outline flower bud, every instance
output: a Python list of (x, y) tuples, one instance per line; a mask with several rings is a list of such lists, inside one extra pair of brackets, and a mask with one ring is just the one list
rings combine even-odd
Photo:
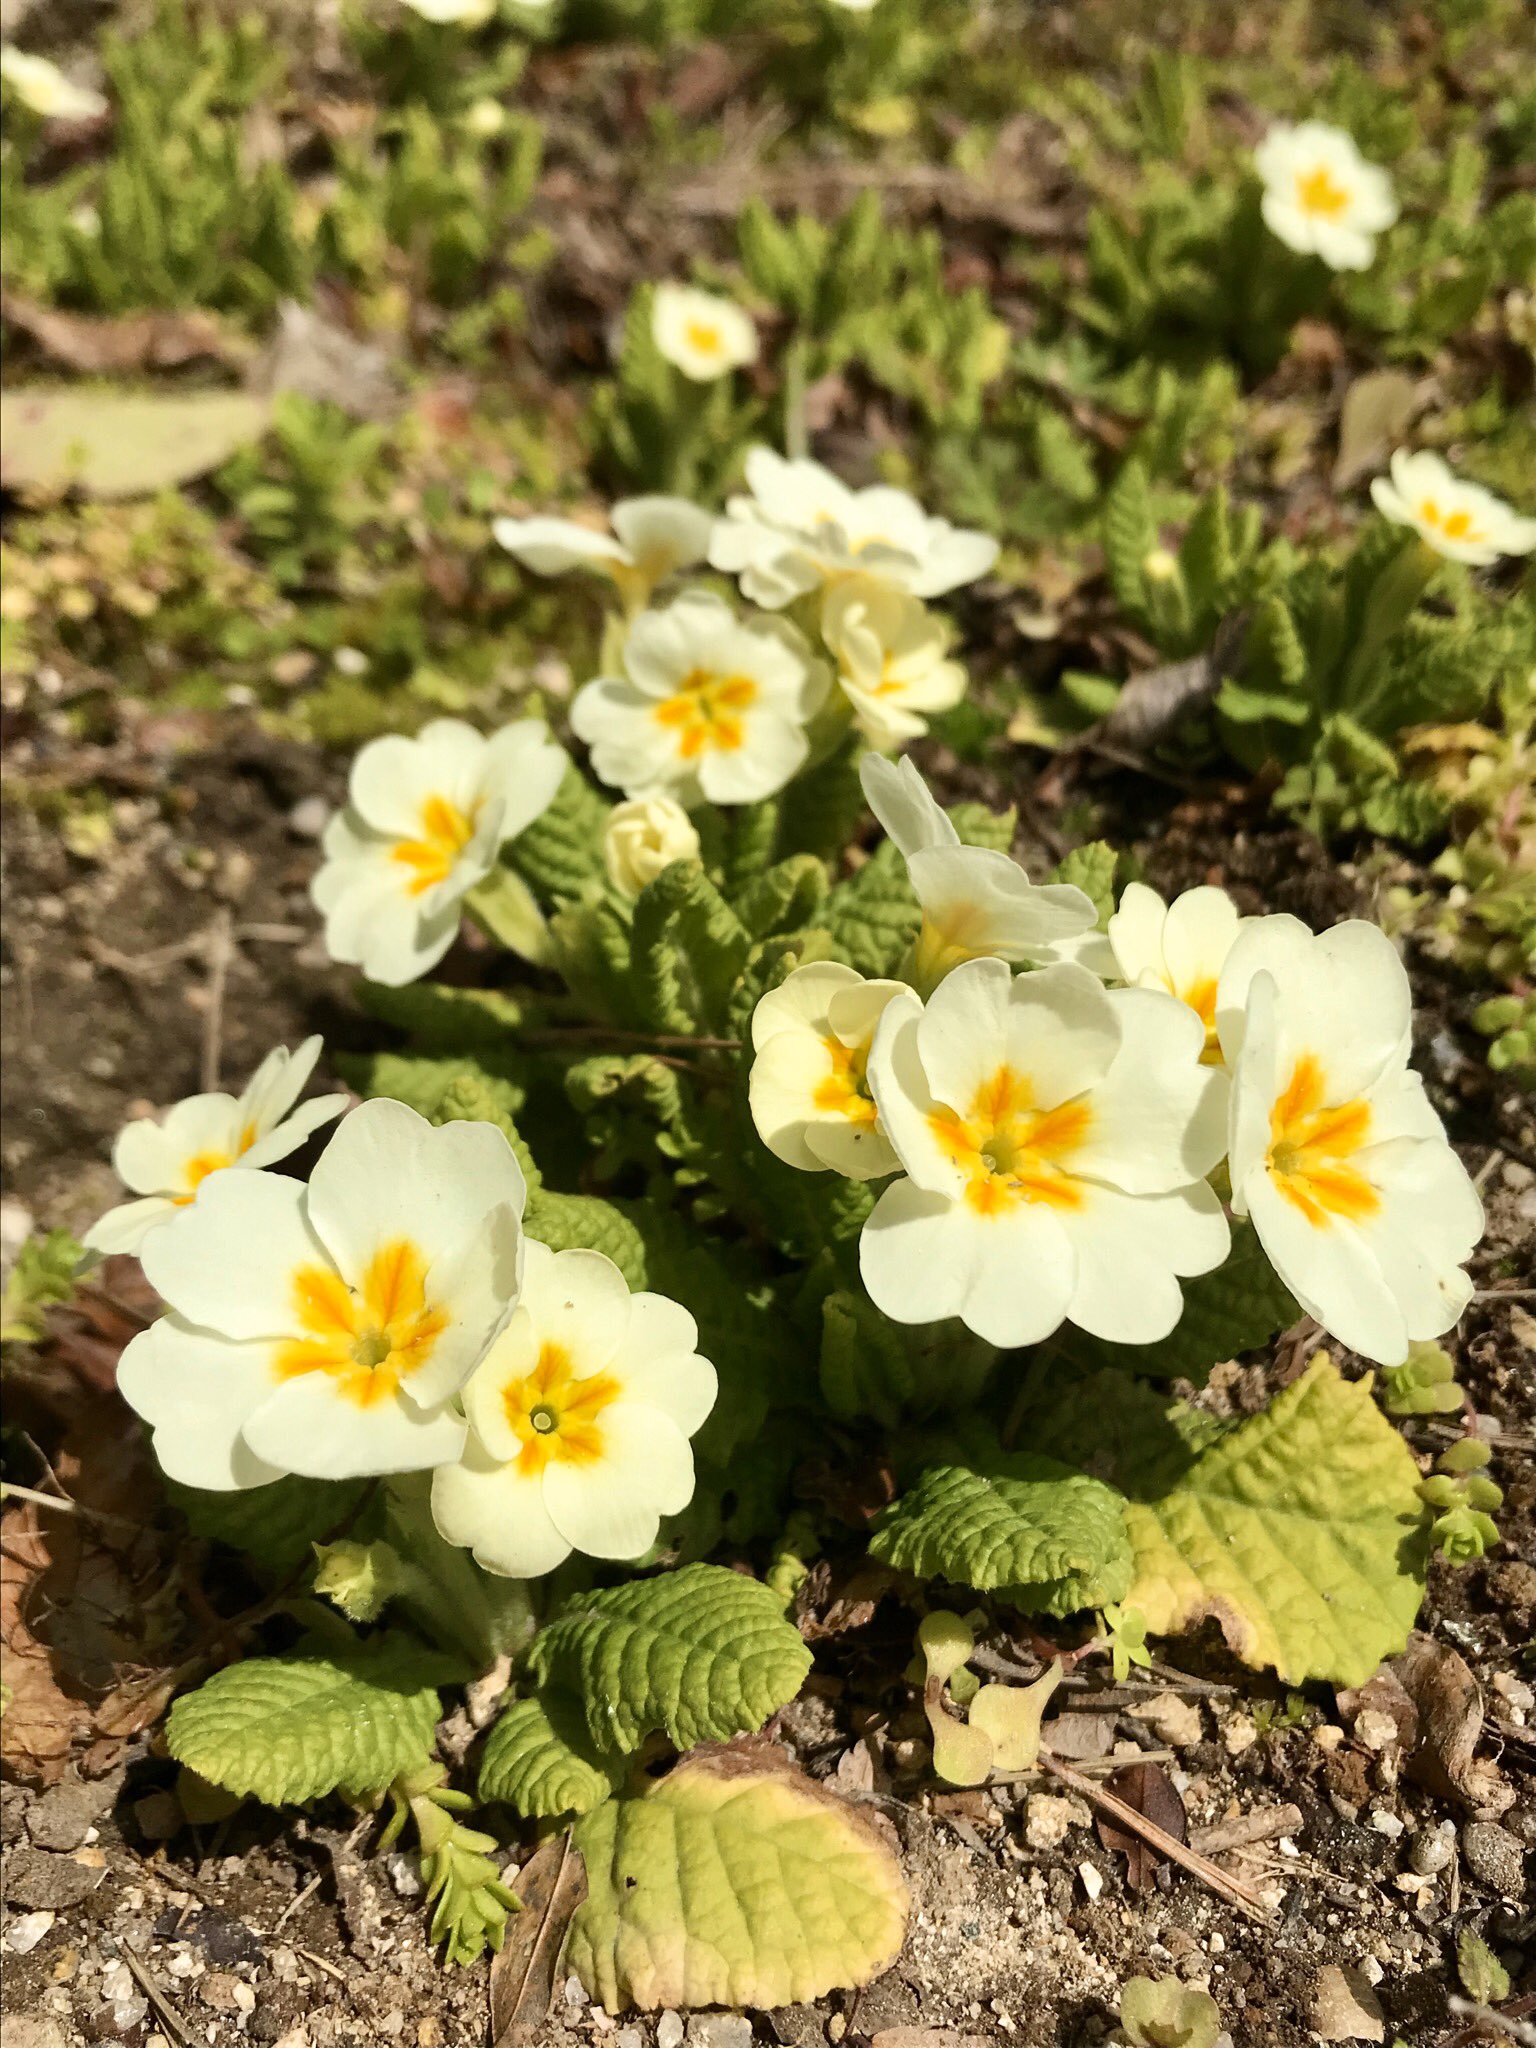
[(614, 886), (626, 895), (637, 896), (642, 888), (676, 860), (696, 857), (700, 846), (698, 834), (683, 808), (671, 797), (660, 795), (621, 802), (611, 812), (605, 831), (603, 852), (606, 871)]

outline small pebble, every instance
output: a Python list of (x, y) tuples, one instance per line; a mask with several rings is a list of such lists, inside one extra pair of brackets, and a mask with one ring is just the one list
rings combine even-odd
[(1368, 1817), (1368, 1824), (1373, 1831), (1390, 1840), (1397, 1840), (1405, 1831), (1405, 1824), (1402, 1819), (1385, 1808), (1377, 1807), (1372, 1809)]
[(1098, 1899), (1104, 1889), (1104, 1879), (1102, 1874), (1094, 1864), (1086, 1860), (1078, 1864), (1078, 1875), (1088, 1900), (1092, 1903)]
[(332, 806), (323, 796), (311, 795), (302, 799), (294, 805), (288, 814), (286, 824), (290, 834), (299, 839), (319, 840), (332, 816)]
[(386, 1860), (386, 1868), (394, 1891), (402, 1898), (412, 1899), (420, 1896), (423, 1889), (418, 1858), (412, 1853), (396, 1852), (389, 1855)]
[(1526, 1886), (1523, 1847), (1509, 1830), (1495, 1823), (1469, 1822), (1462, 1831), (1462, 1847), (1469, 1869), (1483, 1884), (1509, 1898), (1524, 1898)]
[(54, 1924), (56, 1917), (54, 1910), (44, 1909), (9, 1917), (5, 1932), (5, 1945), (13, 1953), (24, 1956), (36, 1948)]
[(741, 2012), (693, 2013), (687, 2023), (686, 2037), (691, 2048), (751, 2048), (753, 2033), (751, 2020)]
[(564, 1982), (563, 1993), (564, 2003), (569, 2007), (578, 2009), (587, 2006), (590, 2002), (588, 1993), (577, 1977), (572, 1975)]
[(673, 2010), (662, 2010), (656, 2024), (656, 2038), (657, 2048), (679, 2048), (684, 2038), (684, 2028), (680, 2016)]
[(1445, 1869), (1452, 1859), (1455, 1849), (1455, 1823), (1448, 1820), (1421, 1830), (1415, 1837), (1409, 1852), (1409, 1861), (1414, 1872), (1421, 1876), (1430, 1877)]

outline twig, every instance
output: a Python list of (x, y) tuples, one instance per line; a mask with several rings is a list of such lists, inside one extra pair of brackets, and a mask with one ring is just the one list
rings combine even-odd
[(233, 920), (231, 911), (226, 906), (217, 913), (209, 934), (207, 1000), (203, 1023), (201, 1084), (204, 1091), (214, 1091), (218, 1087), (222, 1048), (224, 1000), (228, 974), (233, 952)]
[[(319, 1887), (327, 1873), (320, 1869), (283, 1909), (275, 1923), (267, 1939), (275, 1938), (287, 1922), (307, 1901)], [(373, 1814), (369, 1813), (364, 1815), (348, 1836), (343, 1846), (344, 1851), (350, 1851), (373, 1819)], [(334, 1856), (331, 1864), (334, 1870)]]
[[(1535, 2009), (1531, 2000), (1523, 1998), (1516, 2002), (1512, 2011), (1504, 2011), (1454, 1994), (1449, 1995), (1447, 2002), (1450, 2011), (1459, 2018), (1469, 2021), (1479, 2032), (1490, 2027), (1497, 2030), (1496, 2035), (1519, 2044), (1524, 2048), (1536, 2048), (1536, 2028), (1517, 2016), (1520, 2012)], [(1454, 2039), (1458, 2041), (1475, 2038), (1465, 2029)]]
[(1247, 1813), (1193, 1832), (1189, 1845), (1202, 1855), (1216, 1856), (1236, 1849), (1249, 1847), (1293, 1833), (1302, 1827), (1304, 1818), (1299, 1808), (1290, 1804), (1282, 1804)]
[(1229, 1875), (1207, 1857), (1187, 1847), (1124, 1800), (1042, 1748), (1039, 1760), (1045, 1770), (1111, 1816), (1123, 1827), (1140, 1836), (1168, 1860), (1184, 1868), (1248, 1918), (1265, 1925), (1271, 1916), (1258, 1893), (1246, 1883)]
[(0, 1482), (0, 1500), (16, 1499), (87, 1520), (141, 1532), (151, 1525), (109, 1512), (83, 1506), (67, 1496), (53, 1495), (13, 1482)]
[(146, 1967), (130, 1948), (121, 1948), (122, 1958), (155, 2011), (161, 2025), (169, 2030), (174, 2040), (184, 2048), (196, 2048), (196, 2038), (190, 2031)]
[(319, 1968), (338, 1982), (343, 1984), (347, 1981), (343, 1972), (325, 1958), (310, 1950), (296, 1946), (295, 1953), (312, 1966)]

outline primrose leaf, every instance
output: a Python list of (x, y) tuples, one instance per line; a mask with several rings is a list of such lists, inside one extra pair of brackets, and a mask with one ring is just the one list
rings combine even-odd
[(644, 1020), (655, 1031), (698, 1033), (724, 1028), (730, 992), (744, 966), (751, 947), (751, 934), (695, 860), (674, 861), (642, 889), (634, 907), (632, 989)]
[(1368, 1381), (1346, 1382), (1324, 1354), (1264, 1412), (1241, 1423), (1197, 1456), (1166, 1490), (1127, 1502), (1126, 1519), (1135, 1556), (1134, 1577), (1124, 1600), (1141, 1612), (1151, 1633), (1174, 1634), (1212, 1615), (1235, 1653), (1251, 1667), (1271, 1666), (1286, 1684), (1317, 1680), (1361, 1686), (1382, 1660), (1402, 1651), (1424, 1595), (1426, 1552), (1416, 1464), (1403, 1441), (1378, 1409)]
[(1275, 1272), (1250, 1223), (1234, 1223), (1230, 1255), (1219, 1269), (1183, 1283), (1184, 1307), (1178, 1324), (1167, 1337), (1152, 1345), (1117, 1345), (1069, 1330), (1059, 1348), (1072, 1363), (1087, 1369), (1109, 1366), (1155, 1379), (1185, 1378), (1201, 1384), (1213, 1366), (1264, 1344), (1299, 1318), (1301, 1310)]
[(1043, 1456), (996, 1452), (981, 1471), (953, 1463), (931, 1464), (901, 1498), (884, 1511), (870, 1541), (870, 1554), (898, 1569), (982, 1591), (1005, 1589), (1004, 1597), (1023, 1610), (1063, 1614), (1121, 1598), (1130, 1582), (1131, 1558), (1122, 1497), (1109, 1485)]
[(484, 1089), (485, 1113), (490, 1121), (513, 1118), (526, 1097), (526, 1089), (506, 1071), (498, 1071), (490, 1064), (463, 1057), (429, 1057), (412, 1054), (382, 1053), (370, 1055), (338, 1055), (335, 1063), (345, 1080), (366, 1098), (385, 1096), (399, 1100), (434, 1122), (449, 1090), (470, 1079)]
[(578, 1699), (590, 1739), (603, 1752), (634, 1750), (652, 1730), (662, 1729), (678, 1749), (759, 1729), (772, 1713), (793, 1699), (811, 1666), (811, 1655), (770, 1587), (721, 1567), (694, 1564), (668, 1574), (576, 1596), (544, 1629), (533, 1644), (530, 1662), (538, 1681)]
[(516, 837), (507, 852), (511, 864), (545, 901), (579, 897), (589, 885), (601, 885), (605, 874), (603, 854), (604, 832), (611, 808), (574, 764), (568, 764), (554, 798), (546, 810)]
[(528, 1819), (551, 1818), (590, 1811), (613, 1793), (622, 1775), (623, 1763), (596, 1758), (589, 1749), (578, 1708), (558, 1693), (539, 1693), (513, 1702), (503, 1711), (487, 1737), (478, 1775), (478, 1794), (482, 1802), (504, 1801)]
[(168, 1493), (197, 1537), (241, 1551), (274, 1576), (284, 1576), (309, 1558), (313, 1546), (347, 1524), (368, 1486), (367, 1481), (327, 1481), (288, 1474), (270, 1484), (238, 1491), (207, 1490), (166, 1481)]
[(890, 1427), (902, 1419), (968, 1406), (979, 1396), (997, 1359), (993, 1349), (949, 1324), (916, 1328), (899, 1326), (882, 1316), (864, 1296), (838, 1290), (824, 1299), (820, 1363), (821, 1390), (832, 1413), (843, 1419), (867, 1418)]
[(304, 1802), (340, 1788), (359, 1793), (377, 1790), (429, 1758), (440, 1707), (436, 1688), (452, 1673), (451, 1661), (406, 1639), (383, 1636), (345, 1652), (248, 1659), (224, 1669), (173, 1704), (167, 1725), (168, 1749), (180, 1763), (229, 1792), (275, 1804)]
[(1213, 2048), (1221, 2025), (1219, 2009), (1207, 1993), (1172, 1978), (1157, 1980), (1139, 1976), (1128, 1979), (1120, 1994), (1120, 2022), (1127, 2048)]
[(1007, 853), (1011, 850), (1017, 824), (1017, 814), (1013, 806), (999, 814), (978, 803), (968, 802), (951, 807), (947, 814), (964, 844)]
[(135, 392), (108, 385), (43, 385), (13, 388), (0, 399), (0, 437), (4, 440), (3, 484), (8, 490), (56, 493), (73, 488), (89, 498), (113, 500), (145, 496), (205, 474), (265, 431), (271, 412), (270, 399), (238, 391)]
[(580, 1247), (603, 1253), (617, 1265), (631, 1289), (645, 1286), (645, 1261), (641, 1234), (634, 1224), (619, 1208), (596, 1197), (559, 1193), (539, 1186), (530, 1193), (523, 1222), (529, 1236), (556, 1251)]
[(810, 2001), (835, 1988), (863, 1985), (889, 1966), (900, 1949), (910, 1900), (897, 1856), (870, 1819), (797, 1771), (726, 1753), (689, 1759), (642, 1791), (609, 1801), (577, 1823), (573, 1838), (585, 1861), (589, 1891), (570, 1924), (567, 1964), (604, 2008), (767, 2007)]
[(74, 1292), (76, 1272), (85, 1249), (69, 1232), (58, 1228), (40, 1236), (29, 1237), (22, 1247), (6, 1281), (0, 1315), (0, 1342), (40, 1342), (45, 1332), (48, 1308), (67, 1302)]
[(920, 918), (917, 901), (906, 874), (905, 864), (893, 841), (886, 840), (852, 876), (834, 886), (821, 913), (821, 922), (829, 934), (834, 955), (869, 978), (893, 974), (917, 934)]
[(1115, 906), (1114, 886), (1118, 860), (1116, 850), (1103, 841), (1094, 841), (1072, 849), (1056, 867), (1049, 878), (1051, 883), (1076, 886), (1088, 897), (1096, 910), (1098, 930), (1104, 930)]

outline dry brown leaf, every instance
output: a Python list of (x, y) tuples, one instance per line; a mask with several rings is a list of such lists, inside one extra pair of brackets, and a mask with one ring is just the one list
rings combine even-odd
[(51, 360), (88, 375), (105, 375), (174, 367), (207, 358), (240, 368), (251, 358), (252, 346), (212, 313), (198, 310), (143, 312), (114, 317), (75, 314), (50, 308), (18, 293), (0, 292), (0, 312), (8, 323), (30, 337)]
[(1515, 1795), (1494, 1763), (1475, 1754), (1485, 1721), (1478, 1681), (1458, 1652), (1424, 1634), (1415, 1634), (1392, 1668), (1417, 1713), (1417, 1737), (1408, 1761), (1409, 1774), (1441, 1796), (1453, 1798), (1475, 1811), (1496, 1817), (1512, 1805)]
[[(1182, 1846), (1188, 1838), (1184, 1804), (1165, 1771), (1158, 1764), (1134, 1763), (1105, 1780), (1106, 1788)], [(1103, 1846), (1124, 1854), (1127, 1860), (1127, 1880), (1132, 1890), (1142, 1891), (1154, 1884), (1159, 1868), (1166, 1868), (1166, 1860), (1155, 1846), (1125, 1828), (1106, 1813), (1096, 1816), (1095, 1826)]]
[(493, 2048), (524, 2048), (543, 2033), (552, 2000), (556, 1967), (571, 1917), (586, 1895), (587, 1884), (584, 1864), (567, 1831), (545, 1842), (518, 1874), (515, 1885), (522, 1909), (509, 1920), (506, 1942), (492, 1964), (490, 1983), (490, 2029)]

